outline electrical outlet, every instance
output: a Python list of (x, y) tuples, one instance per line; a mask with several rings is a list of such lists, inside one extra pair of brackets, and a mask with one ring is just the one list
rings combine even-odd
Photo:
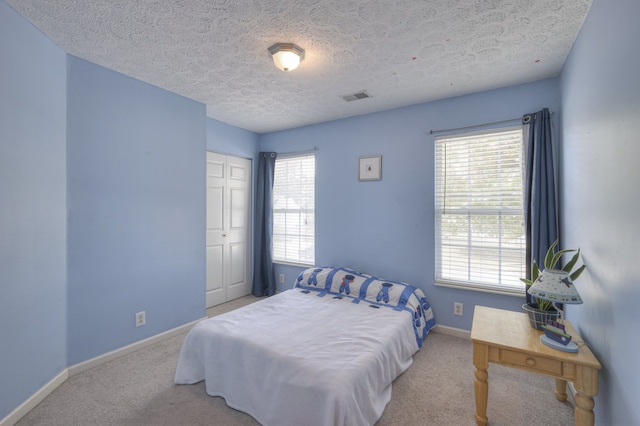
[(135, 314), (135, 317), (136, 327), (138, 327), (142, 326), (146, 324), (146, 313), (147, 312), (143, 311)]
[(285, 277), (283, 273), (282, 272), (279, 276), (279, 281), (280, 283), (284, 283), (285, 279)]
[(454, 315), (462, 316), (463, 314), (463, 304), (458, 302), (455, 302), (454, 305)]

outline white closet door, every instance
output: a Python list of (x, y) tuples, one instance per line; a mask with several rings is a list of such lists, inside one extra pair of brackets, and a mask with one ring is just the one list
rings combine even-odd
[(210, 307), (249, 294), (251, 290), (250, 261), (251, 257), (250, 213), (251, 205), (251, 160), (207, 152), (207, 178), (206, 251), (206, 306)]

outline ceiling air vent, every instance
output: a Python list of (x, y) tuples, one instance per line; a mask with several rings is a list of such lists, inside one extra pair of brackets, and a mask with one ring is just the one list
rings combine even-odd
[(341, 98), (347, 102), (363, 99), (372, 97), (367, 92), (363, 90), (352, 94), (346, 95), (342, 95)]

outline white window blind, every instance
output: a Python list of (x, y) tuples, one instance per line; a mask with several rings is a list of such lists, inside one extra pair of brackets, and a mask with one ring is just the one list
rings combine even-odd
[(295, 156), (276, 158), (273, 194), (273, 243), (274, 261), (298, 264), (313, 265), (315, 261), (315, 155), (309, 155)]
[(511, 128), (496, 131), (436, 137), (435, 175), (436, 265), (436, 283), (499, 292), (521, 293), (525, 285), (518, 279), (525, 276), (525, 238), (523, 208), (523, 163), (522, 128)]

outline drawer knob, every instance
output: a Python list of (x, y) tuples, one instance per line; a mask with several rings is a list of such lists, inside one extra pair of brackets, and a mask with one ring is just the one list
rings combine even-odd
[(526, 362), (527, 366), (532, 367), (534, 367), (536, 363), (535, 359), (529, 358), (527, 358)]

